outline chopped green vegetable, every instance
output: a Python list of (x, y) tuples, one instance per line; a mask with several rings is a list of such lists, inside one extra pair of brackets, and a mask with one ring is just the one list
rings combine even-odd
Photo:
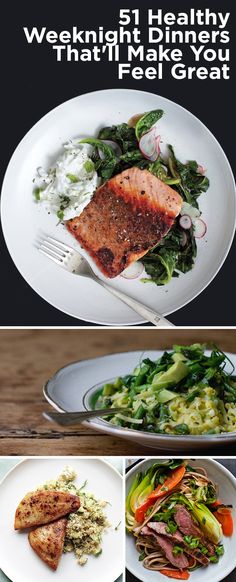
[(215, 553), (219, 556), (225, 555), (224, 554), (224, 546), (222, 545), (218, 545), (220, 546), (216, 546), (215, 549)]
[(40, 199), (40, 195), (42, 191), (42, 188), (37, 187), (36, 189), (35, 187), (34, 194), (35, 198), (38, 202)]
[(66, 173), (66, 177), (71, 181), (69, 182), (76, 183), (78, 182), (78, 180), (77, 176), (73, 175), (75, 174), (68, 173), (67, 175)]
[(189, 426), (187, 424), (183, 423), (181, 424), (179, 424), (175, 426), (175, 430), (176, 434), (188, 434), (190, 433)]
[(94, 171), (94, 162), (91, 160), (89, 159), (85, 161), (84, 166), (85, 169), (87, 173), (90, 173)]
[(176, 555), (177, 556), (182, 554), (183, 552), (183, 547), (181, 547), (177, 545), (176, 544), (173, 548), (173, 555)]
[(64, 211), (62, 210), (58, 210), (57, 213), (57, 217), (60, 218), (58, 219), (62, 221), (64, 217)]

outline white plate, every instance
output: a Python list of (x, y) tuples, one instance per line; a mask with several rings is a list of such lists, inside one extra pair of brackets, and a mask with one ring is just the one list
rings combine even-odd
[[(138, 362), (147, 357), (155, 361), (162, 355), (163, 351), (144, 351), (138, 351), (118, 353), (73, 363), (60, 369), (44, 386), (44, 394), (46, 398), (53, 407), (61, 411), (74, 412), (89, 408), (91, 395), (107, 382), (111, 381), (118, 376), (123, 376), (130, 373), (136, 367)], [(226, 445), (236, 441), (236, 432), (213, 435), (165, 435), (119, 427), (104, 420), (96, 418), (83, 423), (100, 432), (106, 433), (136, 442), (137, 445), (159, 448), (164, 451), (176, 451), (180, 454), (185, 451), (222, 444)], [(230, 358), (236, 367), (236, 354), (227, 354)]]
[[(219, 560), (218, 564), (212, 564), (206, 568), (201, 568), (191, 573), (189, 582), (219, 582), (227, 576), (236, 566), (236, 555), (235, 551), (236, 535), (236, 527), (231, 538), (223, 536), (223, 542), (225, 550), (224, 554)], [(232, 513), (236, 525), (236, 479), (228, 470), (219, 463), (213, 460), (207, 459), (191, 460), (191, 465), (200, 466), (206, 469), (208, 474), (219, 486), (219, 497), (224, 503), (233, 505)], [(144, 568), (138, 560), (138, 553), (135, 546), (134, 537), (130, 535), (126, 535), (126, 566), (141, 582), (167, 582), (169, 579), (156, 571), (151, 571)], [(157, 459), (149, 459), (138, 464), (129, 471), (126, 478), (126, 486), (128, 491), (136, 473), (149, 467)]]
[[(13, 582), (50, 582), (54, 581), (61, 582), (68, 580), (78, 580), (82, 582), (90, 582), (95, 579), (99, 582), (113, 582), (121, 574), (123, 567), (123, 529), (122, 524), (115, 532), (115, 528), (122, 518), (123, 511), (122, 498), (122, 477), (114, 468), (101, 459), (49, 458), (51, 459), (28, 459), (20, 463), (6, 475), (0, 486), (0, 513), (1, 517), (0, 530), (0, 567)], [(27, 492), (33, 490), (46, 481), (57, 477), (67, 464), (77, 471), (78, 475), (76, 483), (81, 484), (87, 479), (88, 483), (86, 490), (92, 492), (99, 498), (110, 502), (106, 509), (106, 513), (112, 526), (103, 536), (102, 553), (99, 557), (89, 556), (87, 564), (83, 567), (79, 566), (73, 554), (63, 554), (56, 573), (50, 570), (37, 556), (28, 544), (27, 533), (17, 532), (13, 529), (15, 511), (18, 504)]]
[(122, 89), (114, 89), (90, 93), (70, 100), (53, 110), (40, 120), (28, 133), (20, 143), (12, 157), (5, 176), (2, 194), (2, 225), (7, 246), (12, 258), (21, 274), (36, 292), (48, 302), (67, 314), (87, 321), (111, 325), (141, 324), (143, 320), (130, 309), (93, 282), (73, 275), (61, 269), (38, 252), (35, 243), (38, 234), (44, 232), (56, 237), (78, 249), (78, 244), (63, 226), (56, 226), (58, 220), (34, 202), (32, 192), (32, 182), (37, 167), (42, 166), (47, 169), (55, 160), (62, 149), (62, 145), (70, 138), (82, 135), (96, 135), (100, 126), (115, 124), (127, 121), (133, 114), (161, 107), (166, 113), (159, 123), (159, 127), (163, 142), (173, 144), (177, 156), (180, 160), (195, 159), (207, 168), (207, 175), (210, 180), (210, 189), (200, 197), (200, 206), (208, 228), (207, 234), (198, 244), (198, 256), (193, 271), (174, 279), (168, 285), (162, 288), (151, 284), (146, 285), (137, 280), (129, 280), (119, 277), (110, 281), (111, 285), (127, 293), (165, 315), (173, 312), (189, 302), (205, 288), (216, 274), (225, 259), (232, 241), (235, 224), (235, 190), (232, 172), (224, 152), (210, 131), (192, 114), (180, 106), (162, 97), (146, 92)]

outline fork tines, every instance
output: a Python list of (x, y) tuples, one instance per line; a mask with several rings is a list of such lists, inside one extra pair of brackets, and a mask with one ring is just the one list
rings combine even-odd
[(63, 263), (64, 259), (71, 253), (73, 253), (73, 249), (69, 246), (61, 242), (50, 236), (47, 236), (47, 238), (43, 240), (40, 244), (39, 249), (40, 252), (45, 255), (52, 260), (59, 264)]

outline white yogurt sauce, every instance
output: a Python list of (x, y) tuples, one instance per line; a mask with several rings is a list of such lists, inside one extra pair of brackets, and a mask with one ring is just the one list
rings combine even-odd
[(34, 192), (36, 200), (42, 202), (48, 211), (56, 214), (60, 220), (67, 220), (79, 216), (84, 208), (90, 201), (94, 192), (99, 185), (99, 178), (90, 157), (93, 148), (88, 144), (82, 144), (77, 140), (72, 140), (64, 145), (64, 153), (59, 157), (54, 166), (50, 168), (47, 173), (42, 167), (37, 169), (37, 174), (34, 181)]

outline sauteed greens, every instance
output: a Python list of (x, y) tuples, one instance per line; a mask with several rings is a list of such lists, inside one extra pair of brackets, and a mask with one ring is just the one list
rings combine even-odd
[[(97, 138), (87, 138), (81, 142), (94, 146), (92, 157), (95, 169), (102, 180), (107, 180), (125, 170), (134, 166), (148, 170), (161, 180), (176, 190), (182, 197), (185, 203), (181, 214), (188, 217), (186, 224), (178, 217), (170, 231), (155, 248), (148, 252), (141, 260), (149, 277), (143, 277), (142, 282), (154, 282), (158, 285), (165, 285), (174, 277), (178, 277), (180, 272), (186, 273), (192, 269), (197, 253), (197, 249), (195, 237), (201, 238), (206, 232), (206, 226), (200, 218), (200, 213), (198, 209), (198, 198), (202, 192), (206, 192), (209, 187), (209, 180), (204, 174), (205, 170), (195, 161), (188, 161), (184, 164), (177, 159), (172, 145), (168, 145), (168, 153), (166, 157), (162, 155), (160, 146), (161, 136), (156, 134), (156, 124), (162, 118), (164, 111), (157, 109), (131, 119), (130, 124), (126, 123), (101, 128)], [(146, 151), (154, 139), (156, 155), (150, 155), (150, 151)], [(117, 148), (115, 151), (111, 143), (116, 144)]]

